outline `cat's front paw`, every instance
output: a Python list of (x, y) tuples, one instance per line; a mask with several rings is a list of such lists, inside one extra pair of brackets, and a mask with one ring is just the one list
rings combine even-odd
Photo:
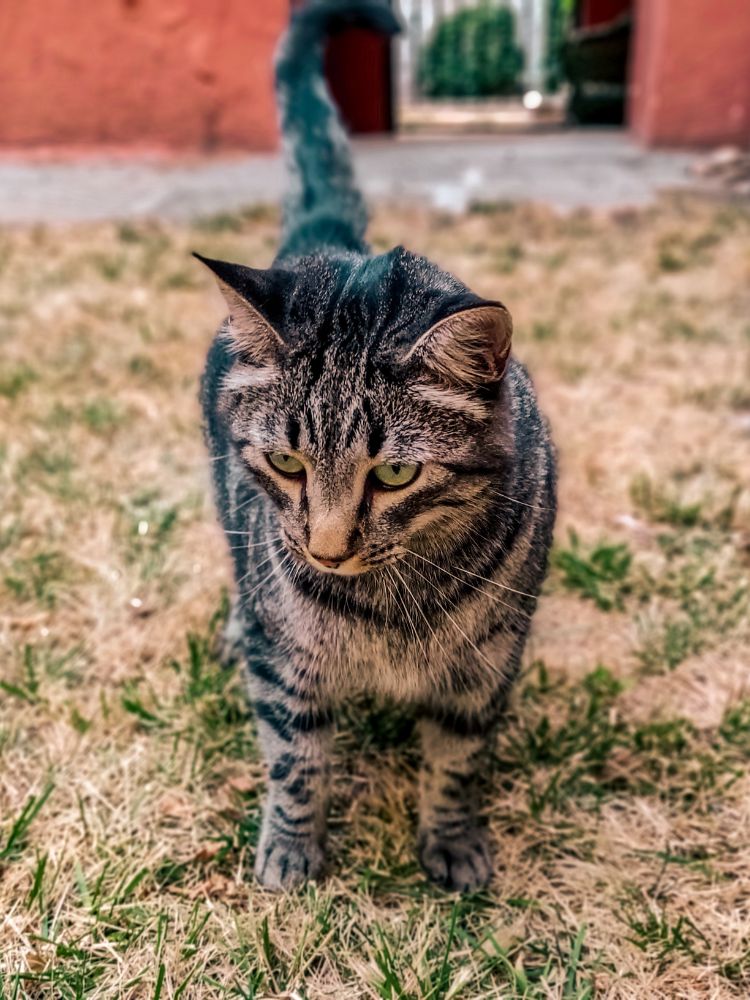
[(419, 840), (419, 859), (427, 875), (433, 882), (450, 891), (469, 892), (482, 888), (489, 882), (492, 874), (492, 861), (485, 832), (477, 828), (471, 828), (459, 836), (449, 836), (439, 831), (428, 830), (421, 833)]
[(282, 835), (272, 834), (260, 844), (255, 863), (255, 874), (257, 879), (265, 888), (276, 891), (295, 889), (307, 881), (320, 878), (323, 873), (325, 865), (325, 854), (320, 845), (313, 839), (286, 838)]

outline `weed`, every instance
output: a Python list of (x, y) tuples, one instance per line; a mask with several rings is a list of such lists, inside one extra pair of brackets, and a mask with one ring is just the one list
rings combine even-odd
[(112, 433), (123, 420), (124, 416), (112, 400), (104, 397), (92, 400), (85, 404), (82, 410), (82, 420), (89, 429), (95, 433), (106, 436)]
[(41, 792), (37, 795), (32, 794), (17, 817), (8, 824), (7, 832), (0, 837), (0, 870), (3, 863), (7, 863), (17, 858), (25, 846), (29, 831), (34, 819), (38, 816), (54, 790), (54, 784), (49, 780)]
[(694, 961), (701, 961), (704, 947), (708, 942), (704, 934), (687, 915), (682, 914), (673, 919), (665, 907), (659, 905), (656, 900), (647, 898), (641, 889), (633, 888), (624, 901), (623, 918), (631, 932), (630, 941), (643, 951), (648, 951), (662, 966), (665, 960), (677, 955), (682, 955)]
[(580, 591), (584, 597), (593, 600), (601, 610), (608, 611), (623, 608), (623, 598), (629, 591), (628, 579), (632, 561), (632, 556), (626, 545), (602, 542), (586, 550), (575, 532), (571, 530), (569, 534), (569, 548), (553, 550), (552, 562), (561, 572), (564, 585), (569, 589)]
[(41, 551), (30, 557), (15, 559), (11, 565), (11, 572), (4, 577), (5, 586), (18, 601), (35, 601), (47, 608), (54, 607), (61, 584), (71, 577), (70, 565), (64, 555), (58, 551)]
[(558, 330), (554, 323), (548, 322), (536, 321), (532, 326), (532, 336), (534, 340), (541, 342), (552, 340), (557, 336)]
[(524, 254), (523, 248), (521, 244), (517, 242), (509, 242), (497, 250), (493, 259), (496, 270), (502, 274), (509, 274), (513, 272), (523, 258)]
[(37, 372), (28, 365), (23, 364), (13, 368), (0, 372), (0, 397), (4, 397), (10, 400), (14, 400), (30, 385), (37, 380), (38, 376)]
[(685, 504), (676, 497), (657, 487), (648, 476), (640, 475), (633, 480), (630, 490), (631, 498), (635, 506), (652, 521), (668, 524), (678, 528), (692, 528), (700, 523), (703, 507), (702, 501)]

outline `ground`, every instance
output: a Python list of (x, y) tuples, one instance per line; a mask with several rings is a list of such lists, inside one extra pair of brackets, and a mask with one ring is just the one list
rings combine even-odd
[(5, 230), (0, 233), (0, 491), (0, 997), (367, 998), (718, 998), (747, 996), (750, 989), (750, 687), (748, 680), (750, 541), (750, 211), (682, 198), (607, 216), (485, 203), (459, 219), (419, 209), (379, 210), (371, 231), (377, 248), (404, 241), (454, 271), (484, 295), (503, 298), (515, 317), (517, 355), (530, 366), (559, 448), (561, 505), (553, 563), (510, 714), (498, 737), (488, 810), (498, 869), (489, 891), (460, 899), (429, 887), (414, 861), (415, 752), (407, 716), (361, 705), (348, 708), (341, 719), (330, 841), (330, 877), (287, 897), (256, 889), (251, 876), (264, 774), (238, 676), (212, 659), (212, 637), (226, 609), (228, 558), (212, 511), (196, 396), (201, 363), (222, 306), (188, 249), (260, 265), (270, 261), (278, 232), (275, 212), (260, 210), (187, 224), (133, 223)]
[[(622, 129), (588, 129), (497, 136), (442, 134), (359, 139), (352, 143), (358, 179), (368, 199), (395, 199), (425, 202), (438, 210), (460, 211), (478, 197), (492, 201), (533, 199), (568, 209), (587, 206), (614, 207), (623, 204), (649, 205), (659, 191), (682, 189), (688, 186), (710, 191), (714, 184), (709, 177), (690, 174), (697, 155), (669, 150), (643, 149)], [(69, 159), (0, 157), (0, 220), (14, 222), (74, 222), (153, 216), (186, 222), (199, 214), (233, 211), (252, 205), (276, 203), (287, 186), (280, 153), (188, 159), (133, 159), (132, 154), (106, 160), (75, 157)]]

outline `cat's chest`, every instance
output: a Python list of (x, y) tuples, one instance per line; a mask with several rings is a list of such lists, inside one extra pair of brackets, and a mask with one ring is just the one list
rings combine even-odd
[(290, 647), (313, 668), (319, 684), (333, 694), (356, 691), (375, 691), (392, 694), (399, 690), (417, 688), (420, 664), (427, 654), (427, 644), (403, 635), (400, 629), (382, 621), (365, 620), (345, 611), (333, 611), (297, 596), (284, 603), (287, 611), (283, 626)]
[(398, 700), (416, 702), (430, 698), (436, 690), (448, 687), (466, 654), (465, 634), (439, 627), (420, 627), (412, 620), (406, 622), (387, 616), (360, 616), (342, 609), (333, 610), (290, 591), (268, 611), (273, 616), (275, 630), (282, 644), (323, 697), (336, 701), (357, 693), (371, 693)]

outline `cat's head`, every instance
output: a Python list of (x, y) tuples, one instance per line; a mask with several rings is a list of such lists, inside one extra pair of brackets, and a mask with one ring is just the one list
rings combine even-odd
[(360, 574), (397, 559), (414, 539), (471, 531), (471, 513), (501, 464), (506, 446), (501, 429), (502, 378), (509, 358), (512, 326), (509, 313), (500, 303), (483, 300), (429, 261), (398, 248), (376, 258), (350, 254), (304, 257), (264, 270), (200, 258), (215, 273), (230, 310), (225, 333), (236, 359), (221, 388), (221, 403), (234, 444), (249, 472), (275, 502), (284, 539), (291, 552), (320, 571), (346, 575)]

